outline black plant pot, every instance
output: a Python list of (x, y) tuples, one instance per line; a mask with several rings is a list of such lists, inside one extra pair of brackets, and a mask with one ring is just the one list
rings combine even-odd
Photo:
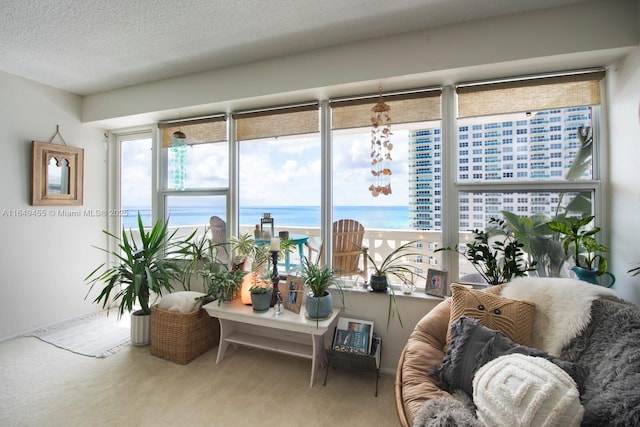
[(372, 274), (370, 277), (370, 286), (373, 292), (386, 292), (388, 288), (388, 281), (386, 275), (382, 275)]

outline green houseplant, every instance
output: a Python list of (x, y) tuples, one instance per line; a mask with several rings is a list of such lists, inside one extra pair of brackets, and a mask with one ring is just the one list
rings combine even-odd
[(608, 248), (598, 242), (594, 236), (601, 230), (598, 226), (590, 229), (584, 228), (594, 220), (595, 215), (588, 215), (581, 218), (570, 217), (566, 217), (547, 223), (550, 229), (562, 236), (561, 242), (566, 258), (572, 258), (575, 265), (572, 269), (580, 279), (591, 283), (598, 284), (596, 276), (608, 275), (615, 283), (615, 278), (612, 274), (607, 272), (608, 265), (607, 260), (603, 254), (608, 252)]
[(218, 304), (225, 302), (230, 302), (238, 296), (244, 277), (247, 273), (239, 268), (235, 269), (231, 269), (225, 264), (215, 262), (207, 269), (200, 270), (200, 274), (205, 280), (206, 284), (205, 297), (211, 297), (218, 300)]
[(305, 307), (307, 312), (307, 316), (314, 319), (320, 319), (325, 318), (331, 315), (333, 307), (332, 295), (328, 290), (331, 286), (335, 285), (342, 297), (342, 290), (336, 281), (335, 271), (329, 266), (311, 262), (307, 258), (303, 258), (301, 262), (300, 270), (299, 274), (304, 280), (310, 291), (307, 296)]
[(258, 312), (264, 312), (269, 310), (273, 288), (270, 282), (265, 282), (263, 281), (254, 283), (249, 289), (253, 311)]
[(524, 245), (515, 238), (512, 232), (508, 229), (504, 220), (491, 217), (486, 231), (477, 229), (473, 230), (474, 240), (466, 244), (466, 249), (460, 249), (457, 244), (455, 248), (447, 247), (439, 248), (435, 252), (452, 250), (457, 252), (471, 263), (476, 270), (489, 285), (497, 285), (508, 282), (515, 277), (527, 276), (529, 272), (535, 271), (536, 260), (531, 261), (525, 260)]
[(195, 235), (192, 240), (188, 241), (186, 246), (187, 252), (185, 256), (181, 282), (185, 290), (191, 290), (192, 278), (197, 275), (202, 276), (201, 271), (207, 271), (212, 269), (214, 264), (220, 262), (219, 255), (223, 255), (222, 259), (226, 259), (227, 249), (227, 243), (214, 243), (209, 237), (209, 229), (207, 226), (201, 235)]
[(425, 278), (420, 274), (415, 272), (410, 266), (406, 265), (406, 259), (410, 257), (417, 257), (422, 255), (414, 249), (418, 241), (411, 241), (399, 246), (395, 249), (379, 262), (377, 262), (369, 251), (363, 251), (366, 255), (372, 270), (370, 277), (369, 284), (373, 292), (389, 292), (390, 297), (387, 327), (391, 318), (396, 315), (401, 326), (403, 326), (395, 294), (394, 288), (389, 285), (389, 275), (396, 277), (402, 282), (407, 281), (407, 276), (411, 277), (411, 283), (413, 283), (416, 277)]
[[(85, 278), (90, 286), (89, 292), (99, 283), (103, 284), (102, 289), (94, 301), (106, 308), (111, 301), (115, 302), (119, 300), (118, 311), (119, 319), (126, 311), (132, 313), (132, 323), (137, 316), (151, 316), (150, 299), (153, 295), (161, 296), (163, 292), (170, 292), (173, 288), (172, 282), (181, 279), (183, 272), (183, 258), (189, 255), (189, 242), (193, 237), (194, 233), (183, 239), (175, 239), (177, 229), (170, 233), (168, 229), (168, 222), (159, 220), (148, 231), (144, 228), (139, 211), (137, 221), (139, 238), (135, 237), (132, 228), (128, 232), (123, 228), (120, 237), (103, 229), (103, 233), (117, 241), (117, 249), (110, 251), (106, 249), (98, 248), (114, 257), (118, 261), (113, 265), (101, 264)], [(144, 344), (147, 338), (143, 337), (140, 343), (137, 338), (132, 336), (132, 344)], [(136, 304), (140, 306), (139, 310), (133, 311)], [(134, 330), (132, 325), (132, 335)]]

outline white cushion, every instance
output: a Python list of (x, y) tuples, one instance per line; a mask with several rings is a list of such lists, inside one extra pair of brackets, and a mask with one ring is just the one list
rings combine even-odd
[(158, 304), (158, 308), (170, 311), (173, 311), (181, 313), (190, 313), (199, 307), (202, 301), (196, 299), (205, 296), (204, 293), (192, 291), (180, 291), (178, 292), (171, 293), (163, 297)]
[(567, 427), (580, 426), (584, 413), (584, 409), (580, 402), (578, 389), (572, 378), (555, 364), (543, 358), (516, 354), (511, 354), (496, 358), (481, 367), (476, 373), (473, 380), (473, 400), (477, 408), (478, 418), (488, 426), (527, 426)]

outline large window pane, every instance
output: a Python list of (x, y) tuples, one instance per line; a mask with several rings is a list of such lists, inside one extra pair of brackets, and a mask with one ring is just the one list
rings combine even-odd
[(171, 190), (176, 190), (210, 188), (228, 188), (229, 176), (229, 156), (228, 141), (213, 143), (204, 143), (192, 145), (177, 145), (166, 148), (168, 155), (167, 187)]
[[(440, 254), (434, 254), (434, 250), (442, 245), (440, 209), (434, 206), (440, 203), (440, 188), (435, 183), (435, 178), (440, 179), (440, 141), (439, 122), (431, 123), (392, 124), (390, 141), (393, 145), (390, 155), (392, 160), (385, 165), (391, 172), (388, 183), (392, 192), (388, 194), (379, 193), (375, 196), (370, 187), (376, 184), (372, 171), (371, 152), (371, 128), (363, 128), (333, 131), (333, 219), (355, 219), (365, 226), (364, 243), (375, 260), (382, 260), (394, 249), (404, 243), (419, 239), (418, 250), (423, 256), (410, 260), (416, 272), (426, 276), (428, 268), (440, 268)], [(416, 280), (415, 285), (424, 286), (424, 281)], [(392, 281), (398, 280), (389, 276)], [(438, 154), (433, 153), (437, 148)]]
[(120, 201), (122, 210), (128, 213), (122, 217), (122, 224), (126, 229), (137, 227), (137, 212), (140, 212), (144, 226), (151, 226), (151, 209), (152, 187), (151, 177), (152, 155), (152, 140), (150, 137), (134, 139), (126, 138), (119, 139), (121, 156), (120, 162)]
[[(571, 108), (463, 119), (458, 119), (458, 182), (530, 181), (543, 180), (588, 180), (593, 178), (591, 159), (592, 144), (582, 146), (578, 133), (579, 127), (592, 128), (592, 107), (575, 107)], [(570, 169), (576, 158), (584, 163), (580, 170)]]
[[(320, 206), (321, 202), (320, 161), (320, 139), (317, 134), (309, 136), (266, 138), (239, 142), (239, 215), (240, 233), (253, 233), (256, 226), (260, 227), (262, 215), (268, 212), (272, 217), (276, 236), (281, 231), (288, 231), (291, 237), (309, 236), (310, 240), (320, 235)], [(304, 242), (300, 240), (300, 245), (289, 256), (289, 269), (293, 269), (300, 261), (300, 252), (304, 253)]]
[[(529, 262), (538, 261), (537, 270), (531, 274), (546, 277), (570, 277), (569, 265), (563, 262), (565, 257), (559, 239), (545, 224), (558, 217), (582, 217), (593, 213), (593, 192), (572, 192), (542, 191), (540, 192), (472, 192), (459, 192), (460, 218), (460, 247), (463, 251), (467, 243), (473, 240), (472, 230), (485, 230), (492, 218), (505, 220), (507, 229), (524, 245), (523, 249)], [(462, 257), (460, 257), (460, 275), (463, 281), (469, 281), (469, 277), (476, 274), (474, 267)]]

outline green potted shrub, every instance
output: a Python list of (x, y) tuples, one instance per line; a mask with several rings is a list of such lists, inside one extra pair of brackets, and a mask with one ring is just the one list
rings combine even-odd
[(608, 252), (608, 248), (598, 242), (594, 236), (601, 230), (598, 226), (590, 229), (584, 228), (593, 221), (596, 215), (588, 215), (581, 218), (569, 217), (562, 218), (547, 223), (550, 229), (558, 233), (563, 236), (561, 240), (564, 253), (567, 258), (572, 258), (575, 265), (571, 269), (579, 279), (595, 284), (599, 284), (598, 276), (606, 275), (610, 277), (611, 283), (607, 286), (612, 286), (615, 281), (615, 276), (607, 271), (608, 265), (607, 260), (603, 254)]
[[(161, 296), (163, 292), (170, 292), (173, 288), (172, 282), (182, 278), (184, 258), (189, 254), (189, 242), (193, 237), (194, 233), (184, 239), (175, 239), (177, 229), (170, 233), (168, 229), (168, 222), (159, 220), (146, 232), (139, 211), (137, 219), (139, 238), (138, 242), (131, 228), (128, 232), (123, 228), (120, 237), (103, 229), (103, 233), (117, 241), (117, 249), (111, 250), (97, 248), (114, 257), (118, 261), (113, 265), (101, 264), (85, 278), (90, 286), (89, 293), (100, 282), (104, 286), (94, 301), (106, 308), (111, 301), (115, 302), (119, 300), (118, 311), (119, 318), (126, 312), (132, 313), (132, 344), (137, 345), (150, 344), (150, 300), (153, 295)], [(141, 307), (134, 311), (136, 303)], [(142, 324), (139, 328), (138, 323)]]
[(201, 276), (205, 279), (206, 284), (205, 297), (211, 297), (218, 300), (218, 304), (225, 302), (229, 302), (238, 297), (244, 276), (248, 273), (240, 269), (231, 269), (225, 264), (217, 262), (211, 265), (209, 269), (200, 271)]
[[(184, 290), (190, 291), (192, 287), (192, 281), (195, 275), (202, 277), (201, 271), (206, 271), (211, 270), (213, 265), (219, 261), (221, 254), (223, 259), (227, 259), (227, 243), (214, 243), (209, 236), (209, 229), (207, 226), (202, 234), (194, 236), (187, 244), (187, 253), (184, 260), (184, 266), (181, 280)], [(198, 285), (207, 286), (201, 283)]]
[(490, 218), (486, 232), (478, 229), (473, 230), (474, 240), (466, 244), (466, 248), (462, 251), (457, 244), (455, 248), (447, 247), (439, 248), (435, 252), (452, 250), (457, 252), (471, 263), (476, 270), (489, 285), (497, 285), (508, 282), (513, 278), (527, 276), (529, 272), (535, 271), (536, 260), (530, 262), (525, 259), (524, 245), (515, 238), (512, 232), (507, 229), (505, 220)]

